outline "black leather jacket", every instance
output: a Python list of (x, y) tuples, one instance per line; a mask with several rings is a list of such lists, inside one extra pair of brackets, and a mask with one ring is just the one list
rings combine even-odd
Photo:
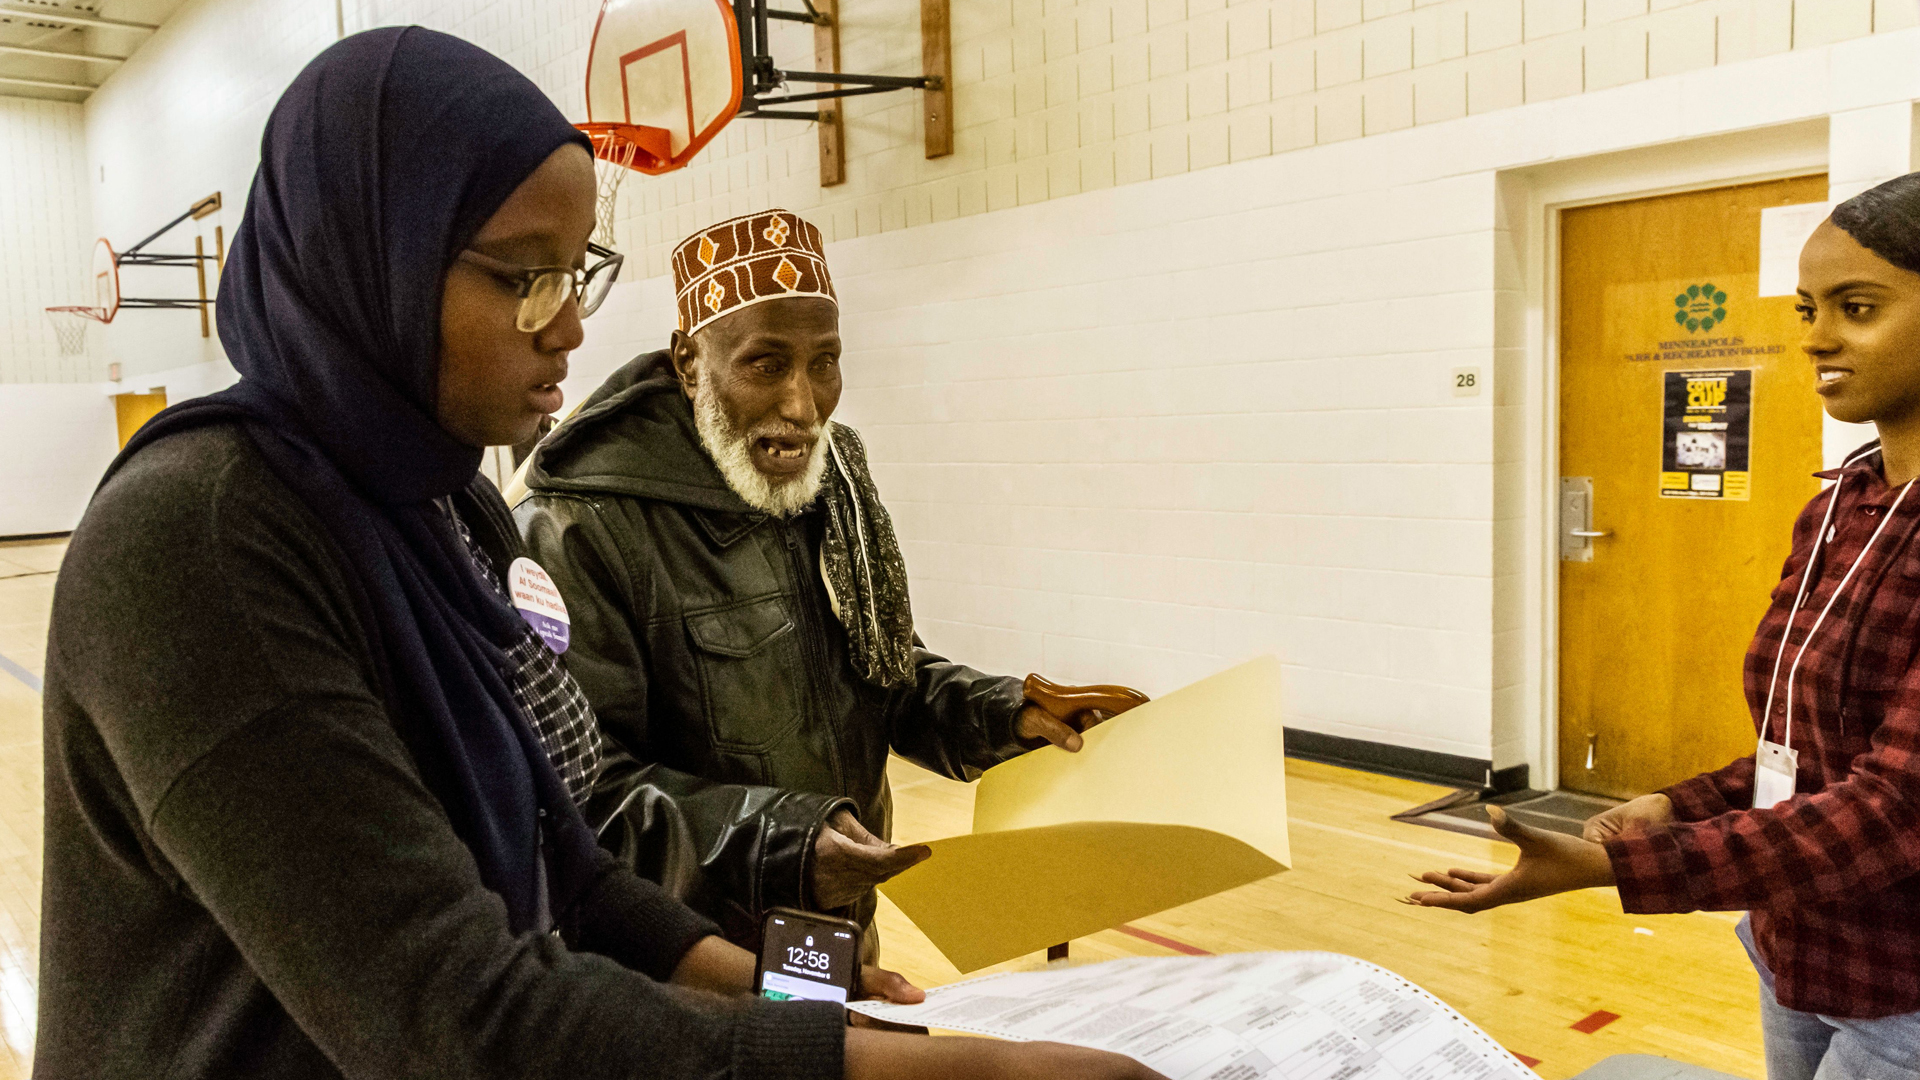
[[(915, 685), (890, 692), (861, 681), (850, 665), (844, 631), (832, 613), (819, 570), (820, 511), (782, 521), (752, 510), (734, 494), (699, 444), (688, 403), (662, 351), (637, 358), (617, 372), (537, 448), (525, 476), (530, 492), (514, 513), (533, 557), (553, 576), (573, 625), (567, 660), (617, 751), (596, 786), (590, 814), (607, 845), (721, 925), (733, 940), (752, 943), (767, 907), (813, 905), (807, 885), (816, 832), (833, 808), (850, 803), (863, 826), (890, 837), (891, 799), (885, 773), (889, 750), (947, 777), (966, 780), (1023, 750), (1012, 729), (1023, 698), (1021, 679), (984, 675), (921, 648)], [(870, 924), (871, 894), (852, 913)]]

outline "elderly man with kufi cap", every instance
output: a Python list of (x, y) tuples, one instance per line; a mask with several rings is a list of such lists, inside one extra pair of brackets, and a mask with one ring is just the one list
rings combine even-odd
[(891, 801), (885, 773), (889, 750), (948, 777), (971, 780), (996, 763), (1048, 742), (1078, 750), (1082, 728), (1145, 699), (1121, 688), (1075, 688), (982, 673), (927, 651), (914, 632), (904, 562), (855, 430), (831, 420), (842, 386), (838, 309), (818, 230), (792, 213), (775, 209), (716, 224), (685, 240), (672, 255), (680, 327), (668, 349), (635, 358), (611, 377), (534, 451), (516, 516), (534, 557), (555, 580), (572, 620), (568, 664), (593, 705), (610, 749), (588, 809), (605, 843), (750, 944), (771, 906), (847, 911), (870, 926), (874, 886), (929, 854), (889, 844)]

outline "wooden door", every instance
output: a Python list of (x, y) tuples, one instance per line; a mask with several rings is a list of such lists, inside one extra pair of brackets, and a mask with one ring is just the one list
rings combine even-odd
[(119, 444), (123, 449), (138, 430), (149, 420), (167, 407), (168, 402), (164, 389), (143, 393), (125, 393), (113, 395), (115, 405)]
[[(1826, 199), (1826, 177), (1811, 176), (1574, 209), (1561, 214), (1560, 445), (1562, 556), (1559, 587), (1559, 760), (1562, 787), (1622, 798), (1646, 793), (1753, 752), (1756, 739), (1742, 693), (1742, 657), (1789, 550), (1791, 525), (1799, 509), (1819, 490), (1822, 415), (1791, 297), (1757, 297), (1760, 209)], [(1570, 537), (1583, 508), (1595, 538)]]

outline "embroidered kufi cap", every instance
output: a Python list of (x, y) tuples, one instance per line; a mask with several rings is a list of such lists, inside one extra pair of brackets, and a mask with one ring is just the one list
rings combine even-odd
[(821, 297), (837, 303), (824, 258), (823, 239), (819, 229), (788, 210), (771, 209), (717, 223), (689, 237), (676, 247), (671, 257), (680, 329), (690, 334), (723, 315), (768, 300), (794, 296)]

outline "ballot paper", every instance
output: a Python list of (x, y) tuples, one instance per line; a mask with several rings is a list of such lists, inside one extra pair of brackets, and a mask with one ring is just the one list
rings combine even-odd
[(973, 834), (932, 841), (933, 857), (879, 887), (960, 971), (969, 972), (1270, 876), (1289, 865), (1278, 660), (1265, 656), (1159, 698), (1090, 729), (1078, 754), (1048, 746), (990, 769), (978, 783)]
[(1351, 957), (1323, 952), (1264, 952), (1196, 958), (1150, 957), (1030, 972), (1002, 973), (929, 990), (924, 1004), (907, 1006), (863, 1000), (848, 1007), (884, 1021), (1022, 1041), (1052, 1040), (1125, 1054), (1175, 1080), (1537, 1080), (1534, 1073), (1473, 1024), (1426, 991), (1387, 970)]

